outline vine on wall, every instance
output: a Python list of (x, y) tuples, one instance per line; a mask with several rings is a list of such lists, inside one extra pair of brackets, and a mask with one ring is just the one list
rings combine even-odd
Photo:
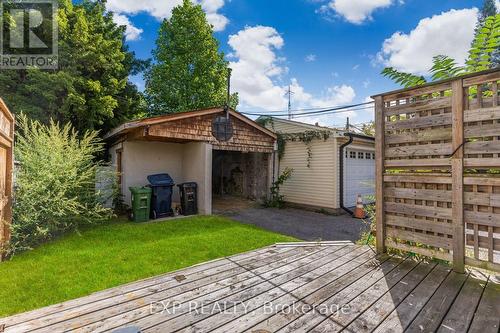
[[(284, 155), (287, 141), (297, 142), (301, 142), (305, 143), (307, 151), (307, 167), (310, 168), (313, 155), (311, 142), (316, 139), (322, 140), (326, 141), (332, 134), (332, 132), (328, 130), (309, 130), (304, 132), (296, 133), (281, 133), (277, 132), (278, 156), (280, 161)], [(260, 125), (265, 127), (269, 124), (274, 131), (274, 119), (271, 117), (260, 117), (257, 121)]]

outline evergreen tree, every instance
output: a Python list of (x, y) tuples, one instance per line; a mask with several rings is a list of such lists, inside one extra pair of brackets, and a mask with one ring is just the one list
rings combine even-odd
[(121, 122), (132, 117), (144, 106), (143, 99), (135, 86), (127, 80), (129, 75), (141, 69), (145, 64), (135, 58), (134, 54), (129, 52), (124, 42), (125, 28), (117, 26), (113, 21), (112, 13), (106, 13), (105, 0), (85, 0), (79, 4), (73, 4), (71, 0), (60, 0), (57, 17), (59, 29), (59, 68), (55, 70), (42, 70), (35, 68), (20, 70), (0, 70), (0, 94), (14, 113), (24, 112), (28, 117), (49, 125), (51, 118), (62, 123), (71, 122), (74, 128), (82, 133), (86, 130), (98, 129), (104, 132)]
[[(203, 108), (223, 106), (226, 102), (226, 94), (228, 67), (228, 62), (224, 60), (224, 54), (218, 50), (219, 46), (218, 42), (213, 35), (213, 28), (207, 21), (205, 14), (200, 5), (195, 5), (189, 0), (184, 0), (183, 4), (173, 9), (171, 18), (162, 22), (156, 44), (156, 48), (153, 52), (154, 63), (146, 75), (146, 96), (153, 115), (180, 112)], [(237, 103), (237, 97), (235, 93), (231, 99), (231, 106), (235, 107)]]

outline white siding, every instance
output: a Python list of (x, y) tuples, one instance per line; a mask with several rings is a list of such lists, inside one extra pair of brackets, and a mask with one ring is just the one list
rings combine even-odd
[(336, 139), (331, 137), (327, 140), (313, 140), (310, 145), (312, 152), (312, 157), (310, 163), (310, 167), (307, 166), (307, 160), (308, 156), (306, 143), (300, 141), (294, 142), (287, 142), (284, 155), (280, 162), (280, 174), (287, 167), (294, 169), (291, 177), (282, 187), (281, 192), (285, 197), (285, 201), (294, 203), (334, 209), (338, 208), (336, 196), (338, 183), (336, 168), (337, 163), (336, 150)]
[(319, 131), (317, 130), (324, 131), (322, 130), (328, 131), (332, 131), (332, 129), (317, 126), (309, 124), (302, 123), (274, 118), (272, 121), (266, 124), (267, 128), (277, 133), (299, 133), (307, 131)]

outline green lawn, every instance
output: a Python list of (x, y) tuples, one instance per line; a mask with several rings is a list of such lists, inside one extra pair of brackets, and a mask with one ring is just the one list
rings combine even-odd
[(33, 250), (14, 257), (11, 261), (0, 263), (0, 317), (33, 309), (87, 295), (96, 291), (189, 266), (198, 263), (266, 246), (277, 242), (294, 241), (293, 238), (274, 233), (219, 217), (195, 217), (155, 223), (139, 224), (122, 221), (116, 221), (84, 231), (79, 234), (71, 234)]

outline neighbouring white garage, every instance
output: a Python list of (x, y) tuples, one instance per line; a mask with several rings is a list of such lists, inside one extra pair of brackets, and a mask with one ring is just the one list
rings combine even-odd
[[(373, 137), (327, 127), (318, 126), (284, 119), (269, 118), (264, 120), (267, 128), (282, 136), (285, 140), (285, 146), (283, 154), (279, 160), (279, 169), (281, 174), (287, 167), (293, 169), (292, 177), (281, 186), (281, 192), (284, 196), (285, 201), (291, 205), (316, 210), (324, 210), (334, 213), (344, 213), (342, 207), (351, 208), (355, 206), (358, 193), (364, 197), (374, 195), (375, 189), (375, 141)], [(311, 132), (326, 133), (307, 143), (297, 137)], [(340, 156), (342, 148), (343, 149), (344, 159)], [(340, 168), (341, 160), (343, 161), (344, 168)], [(340, 179), (343, 172), (343, 185)], [(348, 136), (352, 135), (352, 143)]]

